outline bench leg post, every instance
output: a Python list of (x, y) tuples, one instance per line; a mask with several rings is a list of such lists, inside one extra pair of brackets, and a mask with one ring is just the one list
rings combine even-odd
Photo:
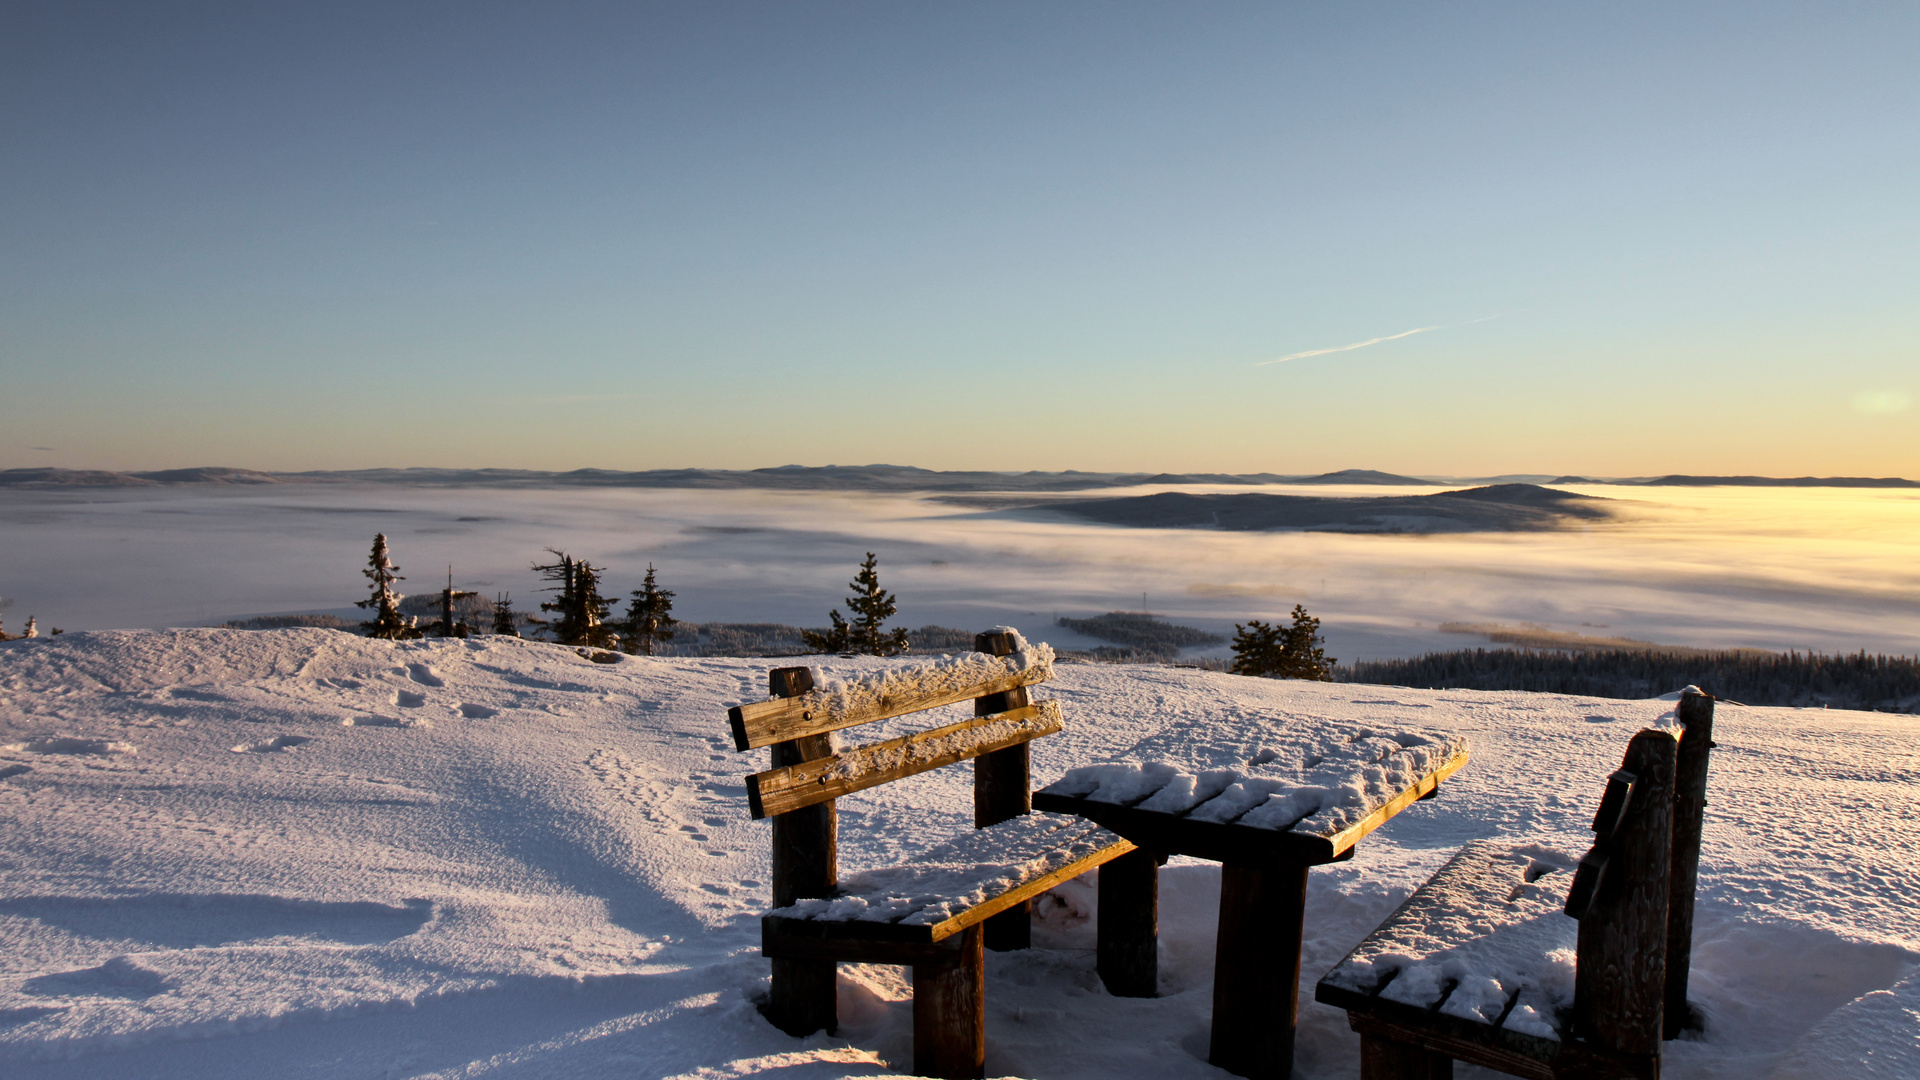
[(1363, 1033), (1361, 1037), (1361, 1061), (1360, 1080), (1453, 1080), (1453, 1061), (1450, 1057), (1427, 1050), (1422, 1047)]
[(1097, 970), (1110, 995), (1126, 997), (1153, 997), (1157, 995), (1157, 882), (1158, 860), (1153, 852), (1139, 848), (1104, 864), (1098, 872)]
[(951, 962), (917, 964), (913, 966), (914, 1074), (950, 1080), (976, 1080), (984, 1075), (985, 1036), (983, 928), (977, 925), (962, 932), (961, 947)]
[(768, 1020), (783, 1031), (797, 1038), (823, 1030), (832, 1035), (837, 1030), (836, 989), (837, 975), (835, 962), (828, 960), (802, 959), (773, 959), (771, 993), (765, 1013)]
[(1254, 1080), (1287, 1080), (1291, 1076), (1298, 1003), (1298, 991), (1308, 867), (1301, 865), (1246, 865), (1227, 863), (1222, 868), (1209, 1062), (1227, 1071)]

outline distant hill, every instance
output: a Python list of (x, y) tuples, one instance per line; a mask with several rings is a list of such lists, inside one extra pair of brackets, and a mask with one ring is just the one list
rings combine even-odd
[(1920, 488), (1920, 482), (1902, 478), (1826, 477), (1777, 478), (1753, 476), (1701, 476), (1674, 474), (1638, 482), (1646, 486), (1726, 486), (1868, 488)]
[(1289, 530), (1357, 533), (1426, 533), (1547, 531), (1612, 517), (1608, 500), (1526, 484), (1506, 484), (1425, 495), (1345, 498), (1254, 493), (1193, 494), (1177, 492), (1122, 498), (1053, 501), (1031, 507), (1110, 525), (1161, 528), (1210, 528), (1233, 531)]

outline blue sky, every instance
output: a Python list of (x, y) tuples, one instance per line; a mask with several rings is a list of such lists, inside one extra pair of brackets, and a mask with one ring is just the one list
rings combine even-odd
[(1804, 5), (464, 4), (73, 4), (15, 9), (0, 45), (0, 466), (320, 468), (403, 465), (630, 468), (891, 462), (939, 468), (1303, 471), (1362, 466), (1405, 472), (1920, 474), (1920, 62), (1920, 8)]

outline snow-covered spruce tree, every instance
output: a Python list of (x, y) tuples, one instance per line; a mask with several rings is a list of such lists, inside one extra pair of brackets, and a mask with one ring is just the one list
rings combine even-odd
[(600, 569), (583, 560), (574, 560), (565, 552), (549, 548), (549, 552), (559, 558), (552, 564), (534, 564), (533, 568), (546, 580), (557, 583), (549, 591), (556, 594), (554, 600), (540, 604), (541, 610), (554, 613), (556, 617), (550, 620), (530, 620), (547, 627), (559, 644), (608, 648), (615, 640), (614, 629), (604, 623), (611, 604), (598, 593)]
[(520, 633), (518, 628), (519, 614), (513, 610), (510, 599), (510, 594), (503, 593), (497, 595), (493, 604), (492, 617), (492, 633), (496, 635), (519, 637)]
[(1319, 636), (1320, 620), (1309, 615), (1303, 605), (1296, 604), (1292, 614), (1292, 624), (1283, 634), (1282, 666), (1278, 674), (1282, 677), (1332, 682), (1332, 668), (1338, 660), (1326, 656), (1323, 646), (1324, 639)]
[(676, 635), (672, 627), (678, 622), (670, 616), (674, 592), (657, 588), (655, 567), (650, 562), (641, 588), (633, 592), (623, 626), (623, 642), (626, 653), (653, 656), (656, 643), (670, 640)]
[(368, 599), (357, 601), (355, 605), (374, 611), (374, 618), (359, 625), (368, 637), (394, 640), (421, 637), (411, 617), (402, 616), (397, 607), (404, 595), (394, 590), (394, 583), (404, 579), (390, 559), (385, 534), (376, 535), (367, 567), (362, 574), (373, 582), (373, 590)]
[(877, 573), (877, 555), (868, 552), (857, 576), (848, 586), (855, 593), (844, 601), (854, 619), (849, 623), (835, 610), (830, 612), (831, 627), (824, 631), (803, 631), (803, 639), (809, 647), (821, 652), (848, 652), (881, 656), (890, 656), (906, 653), (910, 646), (905, 628), (886, 629), (883, 623), (897, 612), (897, 602), (892, 594), (880, 588)]

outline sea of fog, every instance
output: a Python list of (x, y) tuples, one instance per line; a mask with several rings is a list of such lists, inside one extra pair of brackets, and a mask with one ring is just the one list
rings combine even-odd
[[(293, 484), (255, 487), (0, 491), (0, 618), (11, 633), (37, 614), (43, 630), (205, 625), (260, 614), (324, 611), (350, 615), (373, 534), (385, 531), (411, 592), (437, 591), (449, 570), (457, 587), (510, 595), (523, 610), (541, 598), (531, 564), (554, 547), (607, 567), (608, 592), (624, 595), (653, 563), (685, 620), (823, 625), (866, 550), (878, 553), (883, 584), (900, 598), (899, 623), (977, 628), (1009, 623), (1068, 647), (1094, 644), (1050, 625), (1056, 617), (1140, 609), (1224, 633), (1248, 618), (1281, 619), (1298, 602), (1323, 619), (1330, 653), (1343, 660), (1401, 656), (1484, 643), (1437, 627), (1444, 622), (1536, 624), (1563, 631), (1699, 646), (1920, 653), (1920, 493), (1900, 490), (1586, 487), (1568, 489), (1619, 501), (1619, 520), (1559, 532), (1414, 536), (1136, 529), (1078, 523), (1046, 512), (987, 509), (915, 495), (837, 492), (584, 488), (508, 489)], [(1435, 488), (1192, 488), (1323, 495), (1426, 494)], [(1102, 498), (1168, 489), (1100, 490)]]

